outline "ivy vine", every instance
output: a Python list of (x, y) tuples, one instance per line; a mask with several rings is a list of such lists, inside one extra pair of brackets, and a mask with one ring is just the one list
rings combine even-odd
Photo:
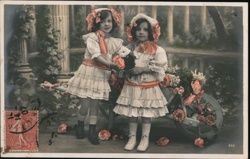
[(21, 40), (28, 40), (30, 37), (30, 24), (33, 19), (34, 21), (34, 17), (31, 13), (30, 15), (29, 12), (30, 6), (25, 6), (25, 4), (19, 12), (17, 12), (16, 20), (17, 18), (13, 34), (9, 42), (7, 47), (8, 57), (8, 81), (15, 82), (12, 80), (16, 79), (15, 76), (15, 67), (19, 65), (22, 61), (21, 60), (20, 44)]
[(36, 74), (38, 78), (38, 83), (41, 83), (47, 80), (51, 82), (56, 82), (56, 76), (60, 73), (61, 69), (61, 66), (60, 61), (63, 57), (63, 56), (62, 52), (58, 49), (58, 43), (60, 34), (60, 30), (56, 30), (52, 25), (52, 20), (51, 9), (47, 6), (42, 6), (41, 11), (41, 13), (37, 14), (37, 25), (38, 46), (38, 50), (39, 54), (36, 61)]

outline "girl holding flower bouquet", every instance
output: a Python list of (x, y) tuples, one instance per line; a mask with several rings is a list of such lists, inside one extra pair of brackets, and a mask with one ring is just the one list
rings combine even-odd
[(100, 144), (97, 136), (96, 129), (97, 120), (98, 116), (99, 102), (101, 100), (109, 100), (109, 93), (111, 90), (109, 85), (108, 80), (111, 74), (111, 70), (113, 69), (117, 70), (118, 68), (116, 64), (112, 60), (114, 54), (120, 54), (124, 56), (131, 51), (122, 45), (123, 41), (120, 39), (112, 37), (110, 33), (120, 24), (120, 13), (112, 8), (100, 8), (98, 9), (92, 9), (91, 13), (89, 13), (86, 19), (88, 23), (88, 30), (92, 32), (82, 36), (84, 41), (86, 44), (86, 50), (83, 61), (74, 76), (69, 80), (67, 92), (68, 92), (81, 98), (81, 106), (78, 112), (78, 122), (76, 132), (76, 136), (78, 140), (84, 138), (84, 122), (87, 115), (89, 108), (89, 127), (88, 138), (91, 143), (95, 145)]
[(151, 125), (151, 118), (156, 117), (164, 116), (168, 111), (167, 106), (166, 108), (167, 101), (162, 92), (159, 86), (159, 82), (163, 81), (168, 64), (166, 53), (164, 49), (155, 43), (158, 39), (160, 35), (160, 27), (158, 21), (144, 14), (137, 14), (132, 20), (130, 24), (127, 28), (127, 33), (128, 39), (130, 42), (129, 47), (136, 58), (135, 61), (135, 67), (131, 69), (125, 71), (127, 74), (124, 84), (123, 88), (120, 95), (117, 100), (117, 104), (115, 108), (114, 107), (114, 112), (121, 115), (127, 116), (129, 121), (129, 138), (128, 142), (124, 148), (126, 150), (133, 150), (136, 145), (136, 135), (138, 122), (138, 118), (141, 117), (142, 125), (142, 133), (140, 142), (137, 148), (138, 151), (146, 151), (149, 145), (149, 137)]

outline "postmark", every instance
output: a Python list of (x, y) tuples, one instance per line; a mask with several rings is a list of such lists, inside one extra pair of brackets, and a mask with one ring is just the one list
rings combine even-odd
[(16, 110), (12, 111), (5, 111), (5, 151), (9, 152), (16, 151), (25, 151), (25, 152), (29, 151), (33, 152), (34, 151), (38, 151), (38, 124), (39, 126), (38, 119), (38, 111), (34, 110), (23, 110), (21, 111)]

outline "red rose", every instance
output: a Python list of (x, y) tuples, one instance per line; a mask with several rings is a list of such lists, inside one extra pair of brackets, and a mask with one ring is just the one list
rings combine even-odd
[(157, 144), (157, 145), (162, 146), (167, 146), (169, 142), (169, 139), (166, 137), (162, 137), (158, 139)]
[(216, 122), (215, 117), (212, 115), (208, 115), (206, 118), (207, 124), (210, 126), (214, 125)]
[(111, 133), (107, 130), (101, 130), (98, 134), (99, 141), (100, 140), (107, 140), (111, 137)]
[(64, 123), (62, 123), (58, 128), (58, 133), (66, 133), (67, 132), (68, 124)]
[(182, 109), (178, 109), (174, 111), (173, 114), (173, 119), (178, 122), (181, 123), (184, 118), (185, 118), (185, 114), (183, 110)]
[(194, 144), (199, 147), (202, 148), (204, 147), (204, 140), (203, 139), (199, 137), (200, 138), (196, 138)]
[(198, 115), (197, 117), (197, 121), (198, 120), (200, 125), (205, 125), (207, 121), (207, 119), (202, 115)]
[(124, 59), (122, 59), (119, 55), (115, 55), (113, 58), (113, 60), (119, 69), (124, 69), (125, 67), (125, 63)]

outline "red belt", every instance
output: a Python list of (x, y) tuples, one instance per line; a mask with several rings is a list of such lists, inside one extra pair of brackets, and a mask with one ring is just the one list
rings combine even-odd
[(85, 66), (95, 67), (105, 70), (110, 70), (110, 68), (103, 64), (97, 61), (86, 58), (84, 58), (82, 64), (87, 65)]
[(126, 85), (139, 87), (142, 88), (151, 88), (159, 85), (159, 81), (144, 82), (140, 84), (135, 83), (130, 81), (127, 79), (126, 79), (124, 84)]

